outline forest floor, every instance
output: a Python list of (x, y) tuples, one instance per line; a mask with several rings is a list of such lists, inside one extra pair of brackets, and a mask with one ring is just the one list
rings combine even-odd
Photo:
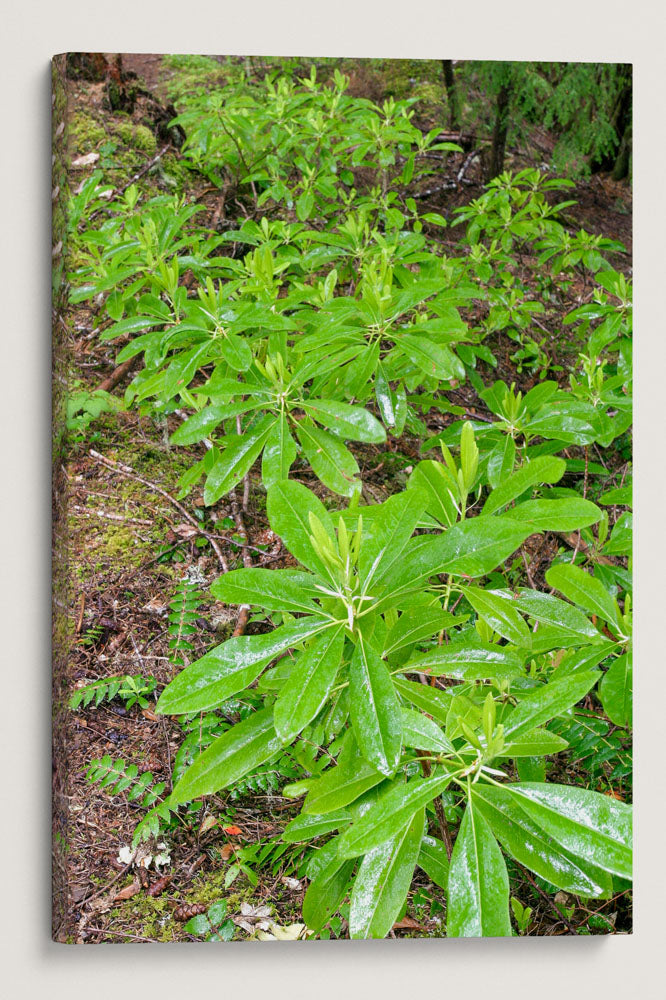
[[(67, 464), (70, 591), (67, 598), (71, 641), (66, 683), (69, 693), (92, 681), (123, 674), (154, 676), (158, 691), (172, 679), (175, 669), (169, 649), (168, 613), (178, 582), (186, 577), (203, 595), (189, 657), (191, 661), (232, 633), (237, 611), (212, 600), (206, 590), (222, 570), (211, 537), (231, 568), (243, 564), (236, 505), (222, 499), (211, 516), (197, 488), (184, 500), (176, 501), (178, 477), (200, 454), (200, 447), (172, 449), (168, 440), (178, 421), (173, 416), (159, 424), (135, 411), (104, 413), (89, 427), (71, 436)], [(141, 881), (119, 857), (143, 811), (123, 794), (113, 796), (85, 779), (91, 761), (108, 755), (134, 763), (168, 785), (183, 731), (175, 721), (154, 714), (154, 694), (128, 709), (119, 698), (69, 712), (61, 743), (66, 750), (57, 765), (66, 772), (67, 796), (56, 805), (57, 863), (64, 866), (67, 896), (56, 938), (72, 942), (193, 940), (173, 916), (181, 904), (209, 904), (224, 897), (240, 938), (252, 937), (268, 918), (295, 935), (306, 881), (296, 875), (305, 848), (296, 844), (256, 871), (257, 885), (243, 870), (226, 886), (239, 851), (275, 838), (300, 807), (275, 791), (248, 793), (234, 800), (212, 796), (204, 810), (169, 833), (168, 882), (153, 870)], [(105, 84), (70, 80), (71, 189), (101, 165), (112, 183), (121, 186), (152, 159), (164, 144), (152, 134), (143, 96), (130, 116), (114, 114), (105, 106)], [(621, 241), (629, 251), (613, 264), (631, 274), (631, 188), (598, 174), (571, 189), (577, 205), (567, 210), (573, 232), (579, 227)], [(66, 314), (71, 382), (75, 388), (96, 389), (115, 371), (115, 346), (98, 341), (90, 307), (74, 306)], [(357, 452), (368, 500), (377, 503), (402, 486), (419, 455), (417, 439), (405, 436), (381, 446), (366, 445)], [(215, 217), (218, 195), (203, 178), (188, 173), (180, 166), (178, 150), (171, 147), (139, 181), (144, 190), (171, 191), (178, 182)], [(278, 540), (268, 526), (260, 478), (252, 478), (244, 520), (253, 565), (286, 565)], [(421, 871), (416, 879), (407, 914), (393, 930), (394, 936), (438, 936), (443, 932), (437, 889)], [(522, 900), (534, 908), (531, 935), (569, 934), (568, 922), (557, 909), (574, 903), (561, 892), (551, 904), (524, 878)], [(160, 55), (127, 56), (123, 64), (162, 105), (170, 100), (170, 70)], [(423, 208), (450, 217), (453, 209), (482, 193), (480, 166), (473, 162), (458, 190), (435, 191)], [(537, 381), (539, 373), (510, 359), (517, 346), (507, 340), (492, 345), (500, 365), (493, 375), (526, 391)], [(554, 364), (562, 350), (560, 312), (543, 315), (544, 348)], [(516, 170), (547, 155), (553, 138), (537, 132), (529, 156), (510, 149), (507, 166)], [(546, 534), (528, 556), (535, 577), (546, 569), (562, 540)], [(627, 929), (631, 917), (625, 904), (591, 901), (594, 913), (608, 913), (615, 930)], [(480, 405), (473, 391), (455, 400), (473, 411)], [(431, 413), (430, 430), (439, 431), (452, 417)], [(302, 467), (295, 474), (311, 488), (323, 489)], [(380, 86), (359, 69), (358, 89)], [(460, 230), (446, 229), (443, 242), (454, 244)], [(620, 456), (609, 469), (609, 478), (622, 472)], [(570, 309), (586, 292), (572, 287)], [(583, 924), (586, 915), (579, 911), (572, 922)], [(261, 622), (250, 622), (248, 631), (262, 629)], [(129, 377), (115, 389), (121, 395)]]

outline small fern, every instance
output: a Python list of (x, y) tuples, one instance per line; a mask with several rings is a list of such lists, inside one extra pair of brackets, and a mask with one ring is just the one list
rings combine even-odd
[(585, 769), (585, 785), (591, 778), (592, 782), (617, 782), (632, 778), (632, 757), (630, 744), (625, 731), (618, 731), (608, 722), (593, 715), (583, 712), (576, 712), (573, 717), (552, 720), (548, 725), (548, 729), (563, 737), (569, 744), (568, 753), (570, 762), (579, 764)]
[(134, 764), (128, 764), (121, 758), (113, 760), (110, 755), (106, 755), (102, 758), (92, 760), (86, 773), (86, 779), (92, 784), (97, 784), (112, 796), (125, 792), (129, 801), (147, 809), (153, 807), (156, 802), (160, 800), (165, 788), (165, 782), (154, 783), (155, 779), (151, 771), (139, 773), (138, 767)]
[(185, 654), (192, 651), (194, 647), (188, 638), (197, 631), (195, 624), (198, 618), (203, 595), (188, 579), (184, 579), (179, 582), (177, 591), (169, 605), (170, 611), (168, 616), (169, 648), (173, 665), (180, 667), (185, 666), (187, 661)]
[(90, 683), (76, 690), (69, 699), (69, 708), (75, 710), (81, 707), (86, 707), (92, 703), (97, 707), (104, 701), (111, 701), (116, 697), (122, 698), (128, 709), (137, 703), (143, 708), (147, 707), (148, 703), (146, 696), (152, 694), (156, 686), (156, 680), (154, 676), (144, 677), (140, 675), (121, 675), (101, 679)]

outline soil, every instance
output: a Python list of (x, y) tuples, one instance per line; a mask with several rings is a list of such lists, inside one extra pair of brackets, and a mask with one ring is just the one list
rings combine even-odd
[[(178, 424), (176, 416), (161, 425), (132, 411), (103, 415), (79, 441), (72, 440), (67, 461), (70, 589), (67, 599), (70, 649), (65, 685), (70, 694), (85, 683), (126, 673), (154, 677), (159, 691), (175, 674), (169, 647), (168, 604), (183, 576), (196, 583), (204, 595), (187, 659), (191, 661), (228, 636), (236, 623), (236, 611), (206, 597), (208, 587), (221, 572), (220, 560), (209, 541), (211, 534), (231, 569), (244, 563), (232, 503), (222, 501), (204, 523), (208, 537), (195, 530), (175, 502), (178, 476), (200, 455), (197, 449), (170, 449), (168, 436)], [(229, 914), (239, 916), (242, 906), (268, 904), (278, 925), (298, 923), (305, 882), (293, 876), (299, 850), (287, 851), (254, 886), (244, 872), (226, 889), (224, 883), (239, 849), (276, 836), (300, 807), (277, 793), (248, 794), (235, 801), (211, 796), (202, 812), (169, 835), (171, 880), (159, 895), (148, 894), (160, 874), (149, 868), (145, 886), (118, 856), (145, 812), (124, 794), (113, 796), (85, 779), (91, 761), (106, 756), (134, 763), (168, 785), (182, 732), (174, 721), (154, 714), (154, 696), (127, 709), (121, 699), (66, 712), (66, 730), (60, 735), (65, 757), (56, 763), (67, 775), (55, 804), (56, 864), (64, 867), (67, 899), (54, 932), (57, 940), (71, 942), (191, 940), (173, 915), (177, 905), (226, 899)], [(569, 214), (573, 230), (581, 227), (621, 241), (629, 253), (620, 260), (623, 271), (631, 273), (631, 189), (598, 175), (576, 185)], [(71, 375), (93, 389), (115, 370), (114, 347), (99, 341), (92, 329), (93, 314), (85, 307), (69, 307), (66, 318)], [(369, 500), (380, 501), (403, 485), (411, 465), (419, 458), (418, 440), (405, 437), (382, 448), (367, 445), (357, 451)], [(243, 516), (253, 565), (286, 565), (285, 556), (266, 521), (264, 494), (255, 471)], [(123, 67), (163, 104), (167, 99), (169, 72), (159, 54), (123, 55)], [(451, 217), (454, 208), (481, 194), (480, 164), (474, 161), (458, 189), (437, 191), (422, 202), (422, 208)], [(70, 115), (90, 108), (111, 134), (118, 120), (105, 106), (105, 83), (69, 82)], [(530, 934), (568, 934), (565, 920), (522, 878), (521, 899), (535, 910)], [(408, 916), (393, 929), (394, 936), (438, 936), (442, 909), (412, 903)], [(491, 345), (499, 361), (494, 376), (527, 391), (539, 376), (510, 360), (516, 345), (498, 341)], [(538, 584), (562, 540), (548, 534), (528, 540), (523, 554)], [(542, 318), (553, 357), (557, 357), (560, 309)], [(190, 181), (213, 219), (218, 195), (201, 178)], [(179, 503), (198, 524), (203, 505), (199, 489)], [(617, 931), (628, 925), (627, 908), (595, 903), (594, 910), (614, 910)], [(481, 405), (471, 386), (453, 400), (475, 413)], [(532, 162), (524, 151), (510, 150), (508, 166), (515, 169)], [(145, 99), (140, 95), (129, 121), (136, 125), (145, 120)], [(437, 900), (437, 890), (421, 872), (414, 886)], [(450, 419), (432, 413), (425, 418), (434, 433)], [(309, 486), (325, 492), (302, 468), (295, 473)], [(159, 171), (140, 181), (160, 188)], [(116, 460), (132, 470), (138, 480), (115, 465)], [(73, 171), (73, 185), (88, 173)], [(536, 134), (535, 149), (549, 138)], [(363, 85), (365, 70), (354, 81), (357, 88)], [(582, 291), (571, 289), (572, 303)], [(610, 471), (622, 471), (619, 459)]]

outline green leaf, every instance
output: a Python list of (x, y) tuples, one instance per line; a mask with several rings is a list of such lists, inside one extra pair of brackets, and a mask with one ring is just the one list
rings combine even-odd
[(408, 359), (427, 375), (441, 380), (448, 381), (455, 378), (464, 378), (464, 368), (454, 353), (448, 348), (438, 344), (426, 336), (415, 336), (408, 334), (402, 334), (396, 341), (396, 345)]
[(365, 857), (357, 874), (352, 892), (349, 922), (351, 939), (384, 938), (389, 933), (402, 907), (410, 887), (422, 839), (424, 823), (424, 811), (420, 810), (413, 818), (410, 824), (386, 843), (369, 852)]
[(581, 861), (552, 840), (548, 831), (540, 828), (518, 804), (510, 788), (489, 786), (478, 783), (473, 790), (473, 799), (507, 853), (540, 877), (562, 890), (588, 897), (605, 897), (612, 891), (612, 880), (607, 872)]
[(504, 744), (500, 757), (510, 758), (542, 756), (555, 754), (569, 747), (567, 741), (558, 735), (547, 730), (538, 728), (528, 731)]
[(314, 815), (300, 814), (288, 823), (282, 834), (282, 840), (288, 843), (296, 843), (302, 841), (308, 841), (348, 825), (352, 818), (350, 813), (344, 810), (318, 816)]
[(252, 430), (242, 435), (234, 435), (219, 459), (215, 463), (208, 475), (204, 489), (204, 502), (209, 506), (215, 503), (235, 486), (250, 469), (261, 452), (275, 420), (274, 415), (267, 415), (259, 421)]
[(386, 432), (381, 423), (367, 410), (362, 407), (332, 400), (319, 399), (303, 403), (303, 408), (318, 422), (324, 425), (341, 438), (369, 443), (383, 443), (386, 439)]
[(245, 604), (259, 606), (262, 610), (316, 613), (320, 610), (312, 599), (319, 593), (313, 589), (314, 577), (297, 570), (271, 570), (263, 568), (243, 568), (231, 571), (218, 578), (211, 586), (211, 593), (219, 600), (228, 604), (240, 605)]
[(483, 508), (483, 515), (489, 515), (503, 507), (522, 494), (531, 487), (539, 483), (553, 483), (559, 481), (566, 469), (566, 461), (562, 458), (550, 456), (539, 456), (520, 468), (491, 492)]
[(425, 505), (425, 497), (417, 490), (400, 493), (374, 508), (371, 528), (369, 536), (362, 544), (359, 559), (359, 571), (364, 593), (372, 592), (372, 588), (377, 586), (390, 575), (392, 569), (399, 560), (423, 512)]
[(233, 637), (189, 665), (166, 687), (158, 701), (156, 711), (162, 714), (180, 714), (213, 709), (252, 683), (267, 664), (282, 652), (329, 627), (330, 623), (320, 618), (309, 617), (294, 624), (281, 626), (269, 634)]
[(464, 622), (470, 616), (466, 615), (455, 616), (443, 610), (438, 605), (434, 607), (419, 609), (418, 616), (409, 611), (403, 612), (395, 624), (390, 628), (386, 638), (384, 651), (385, 655), (414, 644), (425, 639), (430, 639), (442, 630)]
[(359, 633), (350, 666), (350, 714), (358, 746), (366, 760), (383, 774), (389, 776), (395, 771), (400, 757), (402, 726), (400, 708), (390, 675), (379, 654)]
[(621, 632), (620, 618), (617, 603), (604, 587), (602, 583), (587, 572), (572, 564), (558, 564), (550, 567), (546, 574), (546, 579), (549, 585), (558, 590), (566, 597), (574, 603), (599, 616), (605, 621), (614, 626)]
[(566, 498), (553, 500), (541, 499), (524, 502), (507, 511), (506, 515), (532, 525), (534, 531), (552, 531), (571, 532), (595, 524), (601, 519), (602, 513), (595, 504), (582, 498)]
[(522, 590), (515, 601), (515, 606), (541, 624), (563, 628), (570, 632), (586, 637), (593, 638), (599, 637), (599, 632), (589, 620), (577, 609), (552, 595), (534, 590)]
[(599, 670), (572, 674), (559, 680), (552, 681), (533, 691), (524, 694), (519, 704), (508, 717), (504, 724), (504, 737), (507, 742), (514, 741), (517, 737), (562, 714), (582, 699), (594, 685), (599, 678)]
[(510, 678), (524, 673), (525, 651), (505, 646), (494, 645), (475, 640), (470, 636), (467, 640), (440, 646), (410, 660), (403, 669), (408, 672), (423, 672), (438, 676), (445, 676), (471, 680), (490, 678)]
[(498, 487), (501, 482), (511, 475), (514, 467), (516, 450), (513, 438), (506, 433), (488, 455), (487, 473), (490, 486), (494, 489)]
[[(234, 416), (265, 406), (263, 401), (257, 402), (248, 400), (232, 403), (225, 403), (209, 406), (190, 417), (172, 434), (170, 439), (173, 444), (182, 445), (188, 445), (201, 441), (209, 435), (222, 421)], [(239, 386), (239, 391), (244, 387)]]
[(318, 714), (325, 703), (334, 683), (341, 663), (345, 637), (343, 627), (339, 627), (314, 638), (297, 660), (286, 683), (278, 696), (275, 706), (275, 729), (287, 744)]
[(477, 587), (465, 586), (460, 589), (474, 609), (494, 630), (514, 644), (527, 647), (531, 646), (531, 634), (526, 624), (513, 604), (511, 599)]
[(459, 486), (456, 480), (447, 466), (440, 462), (432, 460), (425, 460), (418, 463), (409, 477), (407, 487), (421, 490), (428, 497), (426, 509), (429, 514), (442, 524), (449, 526), (456, 522), (458, 515)]
[(264, 709), (253, 714), (216, 739), (208, 749), (204, 751), (186, 771), (171, 793), (171, 800), (176, 804), (181, 804), (206, 794), (212, 794), (234, 783), (279, 751), (284, 744), (275, 732), (271, 709)]
[(288, 478), (289, 471), (297, 455), (297, 446), (289, 430), (286, 418), (282, 412), (278, 417), (267, 437), (262, 457), (262, 480), (266, 490), (278, 482)]
[(313, 470), (319, 479), (334, 492), (346, 497), (351, 497), (361, 489), (361, 483), (355, 477), (359, 470), (356, 460), (340, 439), (308, 422), (300, 421), (297, 427), (297, 436), (305, 454)]
[(218, 341), (221, 353), (229, 366), (236, 372), (245, 372), (251, 367), (253, 360), (253, 356), (249, 343), (242, 337), (236, 334), (227, 331), (223, 339)]
[(604, 711), (610, 720), (617, 725), (625, 727), (631, 725), (632, 719), (632, 663), (631, 654), (627, 653), (615, 659), (605, 674), (599, 688), (599, 693)]
[(399, 695), (443, 725), (446, 724), (453, 697), (453, 688), (443, 690), (399, 677), (395, 677), (393, 683), (395, 689)]
[(391, 581), (394, 592), (414, 585), (420, 580), (441, 573), (479, 577), (487, 574), (507, 559), (532, 532), (531, 527), (525, 527), (508, 518), (479, 516), (455, 525), (439, 536), (430, 536), (414, 539), (411, 546), (404, 555)]
[(511, 936), (511, 926), (509, 913), (509, 881), (504, 859), (490, 827), (476, 806), (475, 800), (470, 797), (456, 840), (450, 864), (448, 885), (447, 920), (447, 937), (488, 937)]
[(378, 797), (374, 804), (339, 837), (339, 852), (342, 857), (353, 858), (367, 853), (397, 835), (410, 822), (414, 815), (443, 792), (450, 785), (451, 778), (449, 773), (428, 778), (414, 778), (406, 783), (401, 779), (392, 782)]
[(298, 482), (285, 480), (275, 484), (268, 490), (267, 501), (267, 513), (272, 528), (282, 539), (288, 549), (301, 563), (320, 576), (328, 580), (329, 574), (310, 540), (311, 532), (309, 513), (314, 514), (320, 522), (331, 539), (335, 540), (335, 534), (329, 513), (316, 495)]
[(629, 879), (632, 875), (632, 810), (630, 806), (609, 796), (578, 787), (529, 782), (507, 786), (522, 809), (557, 843), (573, 854), (610, 873)]
[(354, 860), (346, 861), (336, 856), (316, 874), (306, 891), (303, 901), (302, 911), (303, 919), (309, 928), (315, 931), (319, 931), (336, 911), (344, 899), (349, 881), (352, 875), (355, 864)]
[(418, 866), (422, 869), (435, 884), (446, 891), (448, 887), (448, 880), (450, 867), (445, 844), (441, 840), (428, 836), (424, 836), (422, 842), (417, 862)]
[(414, 749), (436, 753), (454, 753), (453, 746), (437, 724), (423, 713), (402, 707), (403, 744)]
[(340, 809), (353, 802), (360, 796), (384, 780), (384, 776), (364, 760), (351, 732), (348, 731), (343, 748), (340, 753), (337, 765), (326, 771), (323, 776), (314, 782), (308, 792), (303, 807), (303, 812), (309, 815), (319, 815)]

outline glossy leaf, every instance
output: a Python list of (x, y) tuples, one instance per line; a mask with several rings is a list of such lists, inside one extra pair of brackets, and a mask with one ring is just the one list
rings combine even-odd
[(350, 663), (350, 714), (357, 743), (365, 759), (384, 775), (391, 775), (397, 766), (400, 754), (402, 723), (399, 704), (388, 669), (377, 652), (360, 634)]
[(325, 703), (336, 678), (341, 662), (345, 638), (343, 628), (338, 627), (314, 638), (298, 658), (285, 685), (279, 693), (275, 706), (275, 728), (286, 744), (291, 741), (318, 713)]
[(262, 457), (262, 481), (267, 490), (276, 483), (288, 478), (289, 471), (297, 455), (297, 446), (289, 430), (286, 418), (281, 412), (267, 437)]
[(380, 846), (369, 852), (364, 858), (355, 880), (352, 892), (349, 921), (351, 939), (384, 938), (389, 933), (402, 907), (410, 887), (421, 844), (424, 824), (424, 811), (420, 810), (405, 829)]
[(516, 738), (566, 711), (581, 700), (594, 685), (600, 676), (598, 671), (588, 671), (574, 674), (560, 680), (552, 681), (535, 690), (523, 695), (518, 705), (508, 717), (504, 725), (504, 737), (507, 742)]
[(377, 798), (376, 802), (339, 837), (339, 852), (342, 857), (353, 858), (364, 854), (387, 841), (400, 832), (415, 814), (443, 792), (449, 786), (451, 778), (449, 774), (441, 774), (426, 778), (413, 778), (406, 783), (401, 779), (397, 779), (386, 787)]
[(503, 787), (493, 787), (479, 783), (474, 787), (473, 798), (505, 850), (520, 863), (539, 876), (562, 890), (588, 897), (605, 897), (612, 891), (612, 881), (608, 873), (576, 858), (553, 840), (547, 831), (534, 822), (524, 810), (520, 807), (510, 789)]
[(417, 862), (418, 866), (422, 869), (435, 884), (446, 891), (448, 887), (448, 880), (450, 867), (445, 844), (439, 839), (429, 836), (424, 836), (422, 842)]
[(616, 603), (601, 582), (585, 571), (571, 564), (558, 564), (550, 568), (546, 573), (546, 579), (549, 585), (560, 591), (563, 595), (579, 606), (599, 616), (609, 624), (619, 626), (619, 616)]
[(170, 800), (176, 804), (187, 802), (202, 795), (214, 793), (231, 785), (279, 751), (283, 744), (273, 727), (272, 709), (264, 709), (253, 714), (216, 739), (208, 749), (204, 751), (186, 771), (173, 790)]
[(313, 513), (318, 519), (331, 539), (335, 539), (335, 534), (329, 513), (316, 495), (300, 483), (290, 480), (285, 480), (274, 485), (268, 490), (267, 503), (268, 517), (272, 528), (282, 539), (289, 551), (304, 565), (327, 580), (328, 572), (316, 551), (310, 539), (311, 533), (309, 514)]
[(263, 568), (244, 568), (230, 571), (217, 579), (211, 586), (211, 594), (224, 603), (239, 605), (243, 604), (254, 605), (266, 610), (317, 613), (319, 609), (312, 599), (318, 592), (313, 589), (314, 578), (298, 571), (290, 570), (271, 570)]
[(632, 811), (630, 806), (612, 797), (578, 787), (529, 782), (507, 786), (522, 809), (559, 844), (577, 857), (581, 858), (606, 871), (630, 880), (632, 873)]
[(252, 430), (242, 435), (235, 436), (215, 463), (208, 475), (204, 489), (204, 500), (207, 505), (212, 505), (235, 486), (250, 469), (261, 452), (275, 420), (271, 415), (263, 417)]
[(319, 479), (333, 491), (343, 496), (350, 497), (360, 490), (360, 481), (355, 478), (359, 470), (356, 459), (339, 438), (305, 421), (301, 421), (297, 428), (297, 436), (305, 454), (313, 470)]
[(541, 483), (553, 483), (559, 481), (566, 469), (566, 460), (551, 456), (540, 456), (525, 464), (505, 480), (495, 489), (491, 492), (483, 508), (483, 514), (488, 516), (508, 504), (531, 487)]
[(599, 638), (599, 632), (584, 614), (569, 604), (554, 596), (537, 590), (522, 590), (515, 600), (515, 606), (538, 622), (547, 625), (560, 627), (579, 635), (592, 638)]
[(534, 531), (554, 531), (569, 532), (593, 525), (600, 520), (602, 513), (595, 504), (582, 498), (565, 498), (561, 499), (542, 499), (527, 501), (517, 505), (506, 512), (507, 515), (523, 522), (532, 525)]
[(386, 439), (386, 432), (380, 422), (367, 410), (361, 407), (334, 400), (317, 399), (304, 404), (304, 408), (317, 422), (322, 424), (341, 438), (369, 443), (383, 443)]
[(350, 813), (344, 810), (336, 811), (321, 816), (304, 814), (302, 813), (289, 822), (282, 833), (282, 840), (288, 843), (294, 843), (311, 840), (348, 825), (352, 818)]
[(490, 827), (477, 807), (474, 799), (470, 798), (457, 835), (451, 859), (448, 882), (447, 921), (447, 936), (452, 937), (494, 937), (511, 935), (511, 926), (509, 913), (509, 881), (504, 859)]
[(372, 526), (369, 536), (362, 545), (359, 560), (359, 574), (361, 578), (364, 592), (373, 594), (373, 588), (379, 586), (382, 581), (390, 577), (392, 568), (398, 561), (414, 530), (425, 507), (425, 497), (415, 490), (402, 493), (388, 499), (373, 511)]
[(319, 618), (309, 617), (291, 625), (282, 626), (269, 634), (233, 637), (185, 668), (164, 690), (155, 709), (162, 714), (182, 714), (215, 708), (254, 681), (264, 667), (279, 654), (328, 627), (328, 622)]
[(510, 599), (480, 588), (467, 586), (461, 589), (466, 598), (478, 614), (498, 633), (516, 645), (529, 647), (531, 643), (531, 636), (528, 628), (518, 611)]
[(439, 726), (431, 719), (422, 713), (402, 707), (402, 716), (403, 742), (405, 746), (434, 753), (453, 753), (453, 747)]
[(345, 738), (345, 744), (339, 756), (337, 765), (329, 769), (313, 783), (307, 794), (303, 807), (303, 812), (312, 815), (319, 815), (340, 809), (352, 803), (363, 794), (384, 780), (384, 776), (364, 760), (350, 731)]
[(604, 711), (610, 720), (620, 726), (630, 726), (632, 719), (632, 663), (631, 654), (629, 653), (616, 658), (606, 672), (600, 685), (599, 692)]

